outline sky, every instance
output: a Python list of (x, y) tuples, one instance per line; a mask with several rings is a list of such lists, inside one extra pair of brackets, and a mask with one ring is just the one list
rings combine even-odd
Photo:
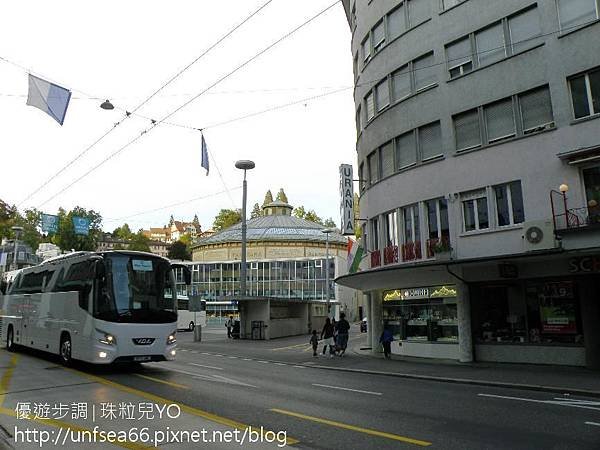
[[(341, 2), (285, 40), (210, 89), (206, 89), (284, 35), (332, 4), (333, 0), (288, 1), (273, 0), (241, 28), (199, 60), (128, 119), (124, 116), (268, 0), (124, 1), (105, 0), (101, 2), (61, 1), (6, 2), (3, 6), (3, 25), (0, 29), (0, 59), (0, 84), (0, 154), (1, 160), (0, 199), (23, 210), (34, 207), (48, 214), (78, 206), (100, 212), (106, 232), (127, 222), (133, 230), (166, 225), (171, 214), (177, 220), (191, 221), (196, 213), (204, 230), (209, 228), (221, 208), (241, 208), (243, 172), (234, 167), (235, 160), (251, 159), (257, 167), (248, 172), (248, 212), (257, 201), (261, 205), (268, 188), (275, 195), (283, 187), (292, 206), (301, 205), (339, 223), (339, 164), (355, 164), (355, 139), (351, 37)], [(73, 91), (63, 127), (43, 112), (27, 105), (28, 72)], [(338, 92), (244, 119), (229, 121), (281, 105), (334, 91)], [(201, 133), (202, 128), (210, 154), (210, 175), (201, 166)], [(199, 96), (158, 126), (151, 126), (196, 96)], [(116, 108), (109, 112), (99, 107), (104, 99), (110, 99)], [(69, 166), (65, 167), (108, 131), (112, 131)]]

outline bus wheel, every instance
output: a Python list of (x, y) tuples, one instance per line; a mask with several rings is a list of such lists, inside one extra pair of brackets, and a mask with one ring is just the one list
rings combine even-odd
[(190, 322), (189, 327), (188, 326), (189, 331), (194, 331), (195, 326), (194, 322)]
[(71, 361), (71, 339), (69, 333), (64, 333), (61, 337), (60, 346), (60, 355), (62, 363), (66, 366), (70, 365)]
[(10, 324), (7, 331), (7, 336), (6, 347), (8, 351), (13, 352), (15, 351), (14, 336), (13, 328)]

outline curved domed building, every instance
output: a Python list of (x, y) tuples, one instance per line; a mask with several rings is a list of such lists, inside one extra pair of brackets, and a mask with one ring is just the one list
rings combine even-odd
[[(353, 290), (339, 286), (333, 282), (334, 278), (347, 272), (346, 263), (348, 240), (336, 230), (325, 234), (326, 226), (292, 216), (293, 207), (284, 201), (276, 200), (262, 206), (262, 216), (247, 220), (247, 294), (249, 299), (239, 304), (242, 324), (242, 336), (252, 337), (252, 321), (270, 322), (264, 330), (263, 339), (306, 333), (312, 328), (319, 329), (327, 313), (326, 283), (327, 253), (329, 253), (330, 304), (344, 309), (351, 320), (357, 317), (358, 307)], [(207, 316), (217, 316), (236, 312), (237, 300), (240, 294), (240, 268), (242, 235), (240, 223), (197, 241), (192, 248), (192, 292), (207, 299)]]

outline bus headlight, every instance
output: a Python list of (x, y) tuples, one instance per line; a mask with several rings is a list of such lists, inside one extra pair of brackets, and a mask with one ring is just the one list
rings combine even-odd
[(99, 330), (95, 330), (103, 336), (99, 338), (99, 342), (106, 345), (116, 345), (116, 338), (112, 335), (108, 333)]
[(173, 332), (168, 336), (167, 341), (167, 345), (171, 345), (176, 343), (176, 332)]

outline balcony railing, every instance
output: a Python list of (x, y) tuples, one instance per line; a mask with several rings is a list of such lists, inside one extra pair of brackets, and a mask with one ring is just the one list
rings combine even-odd
[(574, 230), (592, 226), (596, 227), (600, 227), (600, 206), (590, 207), (572, 208), (568, 209), (563, 213), (554, 213), (554, 226), (556, 231)]
[(450, 240), (449, 236), (443, 236), (440, 238), (431, 238), (426, 241), (426, 246), (427, 258), (431, 258), (435, 256), (436, 252), (436, 248), (438, 253), (443, 251), (446, 252), (451, 250)]
[(398, 262), (398, 246), (396, 245), (390, 245), (392, 246), (385, 247), (384, 250), (384, 264), (386, 265), (396, 263)]
[(381, 254), (380, 250), (375, 250), (370, 253), (371, 261), (371, 267), (377, 267), (381, 265)]
[(412, 261), (422, 259), (421, 245), (421, 241), (416, 241), (412, 242), (408, 242), (402, 245), (402, 261)]

